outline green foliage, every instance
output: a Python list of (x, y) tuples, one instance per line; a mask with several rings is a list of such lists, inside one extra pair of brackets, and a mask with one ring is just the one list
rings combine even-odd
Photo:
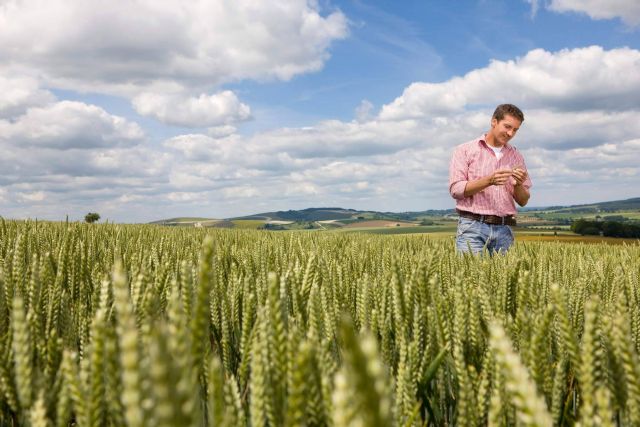
[(449, 240), (419, 236), (385, 236), (335, 233), (269, 233), (252, 230), (211, 230), (191, 228), (3, 221), (0, 225), (0, 426), (46, 426), (93, 425), (276, 426), (569, 425), (606, 424), (633, 425), (640, 424), (640, 278), (638, 245), (616, 246), (520, 243), (502, 257), (458, 256)]
[(90, 212), (85, 215), (85, 222), (89, 223), (93, 223), (98, 221), (100, 219), (100, 215), (98, 213)]
[(577, 234), (586, 235), (601, 235), (609, 237), (640, 238), (640, 225), (607, 220), (608, 221), (589, 221), (584, 219), (580, 219), (573, 222), (570, 229)]

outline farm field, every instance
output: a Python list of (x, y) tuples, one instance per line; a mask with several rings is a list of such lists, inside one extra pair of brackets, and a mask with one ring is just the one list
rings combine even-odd
[(388, 227), (411, 227), (416, 224), (409, 222), (396, 221), (386, 220), (366, 220), (345, 225), (345, 228), (365, 228)]
[(530, 220), (549, 220), (572, 219), (581, 218), (591, 220), (595, 220), (596, 218), (619, 217), (623, 217), (630, 220), (640, 220), (640, 211), (636, 210), (621, 210), (613, 212), (591, 212), (579, 213), (568, 211), (566, 212), (561, 210), (549, 212), (544, 211), (524, 214), (523, 216)]
[(460, 256), (453, 251), (452, 233), (393, 235), (335, 232), (281, 232), (130, 225), (0, 221), (0, 426), (144, 426), (283, 426), (564, 425), (640, 425), (640, 244), (613, 245), (536, 242), (519, 236), (519, 242), (507, 255), (492, 257)]
[[(616, 245), (627, 244), (633, 244), (638, 243), (638, 239), (624, 238), (619, 238), (596, 236), (582, 236), (567, 230), (533, 229), (531, 228), (515, 228), (514, 233), (516, 237), (516, 243), (521, 242), (550, 242), (563, 243), (608, 244)], [(354, 233), (388, 235), (424, 234), (431, 238), (445, 238), (454, 239), (456, 232), (456, 225), (436, 225), (432, 226), (383, 227), (352, 227), (339, 229), (334, 231), (341, 233)]]
[(168, 226), (193, 227), (197, 224), (200, 226), (207, 227), (213, 226), (223, 220), (215, 219), (204, 218), (194, 217), (181, 217), (177, 218), (173, 218), (154, 222), (153, 224)]
[(256, 229), (264, 224), (264, 221), (258, 220), (234, 220), (230, 222), (233, 224), (234, 228), (245, 229)]
[(455, 227), (447, 226), (406, 226), (404, 227), (361, 227), (345, 228), (339, 231), (345, 233), (355, 233), (353, 232), (372, 234), (390, 235), (407, 234), (415, 234), (444, 235), (451, 236), (455, 235)]
[(578, 243), (593, 244), (624, 245), (622, 244), (631, 245), (636, 244), (640, 242), (638, 239), (595, 236), (582, 236), (571, 233), (563, 234), (558, 233), (557, 237), (551, 234), (521, 234), (516, 233), (516, 241), (533, 242), (531, 241), (540, 242)]

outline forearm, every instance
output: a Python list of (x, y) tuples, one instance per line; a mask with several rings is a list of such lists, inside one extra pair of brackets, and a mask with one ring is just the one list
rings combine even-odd
[(491, 180), (491, 176), (487, 176), (479, 179), (478, 180), (468, 181), (465, 187), (464, 192), (464, 197), (470, 197), (478, 193), (491, 186), (492, 184)]
[(522, 207), (526, 205), (527, 204), (530, 197), (530, 194), (527, 188), (522, 185), (515, 185), (514, 188), (513, 196), (515, 201)]

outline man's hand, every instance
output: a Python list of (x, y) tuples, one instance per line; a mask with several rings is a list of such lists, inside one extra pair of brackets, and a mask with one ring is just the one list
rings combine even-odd
[(527, 177), (527, 173), (525, 169), (521, 166), (517, 166), (512, 169), (513, 185), (514, 183), (513, 194), (514, 200), (521, 206), (525, 206), (528, 202), (530, 195), (527, 189), (523, 185), (523, 184)]
[(509, 179), (513, 176), (514, 172), (510, 169), (500, 169), (495, 171), (492, 175), (489, 176), (489, 185), (502, 185), (506, 184)]
[(512, 175), (515, 181), (514, 186), (521, 186), (524, 182), (526, 180), (527, 176), (528, 175), (526, 171), (520, 167), (517, 167), (512, 170)]
[(527, 202), (529, 197), (528, 192), (525, 187), (521, 186), (526, 179), (527, 174), (523, 167), (516, 167), (513, 169), (502, 169), (496, 170), (493, 174), (485, 176), (477, 180), (468, 181), (465, 187), (464, 193), (464, 197), (470, 197), (483, 190), (494, 185), (499, 186), (505, 185), (510, 179), (514, 186), (514, 199), (523, 207)]

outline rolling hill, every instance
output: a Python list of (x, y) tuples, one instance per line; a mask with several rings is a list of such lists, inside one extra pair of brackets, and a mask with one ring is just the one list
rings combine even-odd
[[(154, 221), (150, 224), (179, 226), (181, 225), (192, 226), (198, 223), (204, 226), (213, 226), (217, 223), (222, 223), (226, 225), (248, 223), (256, 224), (260, 222), (276, 224), (280, 222), (295, 223), (325, 221), (342, 221), (346, 223), (375, 220), (406, 221), (419, 221), (427, 218), (442, 217), (448, 217), (455, 214), (455, 209), (432, 210), (405, 212), (389, 212), (365, 211), (335, 207), (323, 207), (321, 208), (310, 208), (299, 210), (276, 211), (260, 213), (245, 216), (222, 219), (217, 219), (193, 217), (183, 217)], [(622, 200), (601, 202), (588, 204), (561, 206), (535, 207), (521, 209), (522, 214), (534, 214), (538, 212), (563, 214), (567, 216), (574, 216), (578, 217), (583, 214), (606, 213), (638, 211), (640, 214), (640, 197)]]

